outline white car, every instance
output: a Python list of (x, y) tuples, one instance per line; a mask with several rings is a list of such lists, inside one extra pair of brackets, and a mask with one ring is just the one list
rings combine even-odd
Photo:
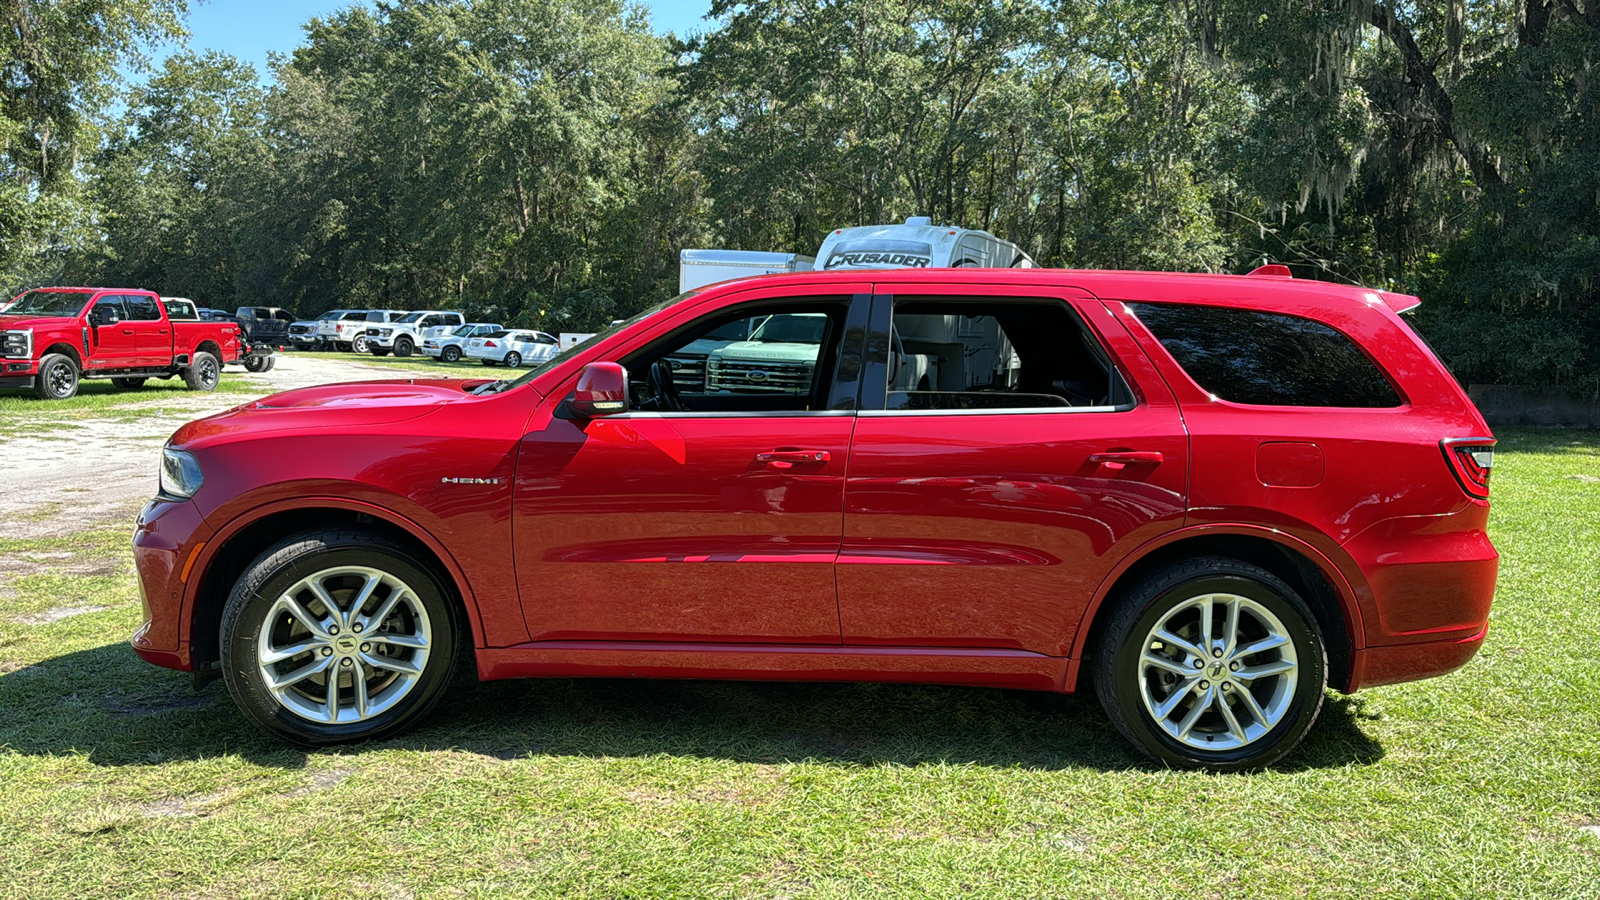
[(526, 364), (539, 364), (555, 356), (559, 351), (559, 344), (556, 338), (546, 333), (529, 330), (508, 330), (468, 339), (465, 354), (469, 357), (479, 359), (484, 365), (491, 366), (502, 364), (513, 368)]
[[(334, 310), (319, 316), (316, 334), (319, 343), (332, 346), (339, 350), (363, 353), (367, 351), (365, 334), (369, 321), (380, 322), (393, 320), (389, 316), (397, 317), (402, 314), (395, 311), (375, 310)], [(370, 315), (378, 317), (369, 319)]]
[(495, 323), (470, 323), (454, 329), (430, 329), (422, 344), (421, 350), (425, 355), (447, 362), (456, 362), (462, 357), (467, 341), (471, 338), (502, 332), (506, 330), (503, 325)]

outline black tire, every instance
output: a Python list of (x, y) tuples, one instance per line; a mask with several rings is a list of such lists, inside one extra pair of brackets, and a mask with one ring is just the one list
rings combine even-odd
[(182, 374), (187, 387), (191, 390), (210, 392), (216, 389), (220, 381), (221, 371), (221, 363), (215, 355), (207, 351), (197, 351), (189, 366), (184, 369)]
[[(443, 696), (454, 671), (458, 636), (465, 633), (441, 575), (416, 561), (417, 552), (384, 536), (359, 530), (318, 529), (284, 538), (256, 559), (234, 585), (220, 620), (221, 669), (230, 694), (247, 717), (258, 726), (296, 745), (310, 747), (383, 738), (416, 726)], [(421, 671), (382, 712), (360, 719), (355, 706), (354, 675), (366, 671), (364, 682), (381, 686), (368, 696), (371, 702), (383, 702), (383, 690), (396, 690), (401, 678), (375, 666), (362, 667), (366, 659), (389, 658), (377, 645), (392, 646), (378, 639), (369, 644), (357, 636), (356, 610), (340, 610), (347, 622), (345, 633), (324, 639), (339, 650), (321, 656), (316, 649), (263, 667), (257, 659), (264, 628), (291, 643), (314, 637), (302, 624), (303, 636), (294, 636), (295, 620), (282, 611), (273, 612), (279, 598), (303, 581), (349, 566), (376, 571), (403, 584), (418, 605), (406, 609), (398, 608), (382, 621), (371, 623), (367, 636), (387, 633), (386, 623), (422, 624), (428, 635), (426, 654), (417, 666)], [(316, 673), (282, 690), (289, 700), (280, 700), (268, 685), (263, 668), (271, 668), (281, 677), (322, 658), (355, 665), (330, 670), (340, 674), (336, 707), (352, 719), (344, 722), (315, 721), (295, 711), (289, 703), (316, 703), (315, 694), (320, 690), (326, 706), (326, 689)], [(345, 575), (321, 583), (339, 604), (349, 605), (362, 576)], [(331, 615), (307, 591), (300, 591), (306, 613), (318, 617), (319, 627), (330, 632)], [(373, 615), (386, 600), (375, 593), (363, 608)], [(402, 662), (416, 662), (422, 651), (401, 648)], [(381, 687), (384, 677), (392, 679), (389, 687)]]
[(393, 350), (394, 354), (397, 358), (408, 358), (413, 354), (414, 348), (412, 342), (408, 339), (403, 337), (396, 340)]
[(130, 390), (134, 390), (142, 388), (147, 379), (143, 377), (120, 377), (111, 379), (113, 385), (119, 389)]
[(270, 357), (255, 356), (250, 356), (243, 359), (243, 365), (246, 370), (253, 373), (259, 373), (265, 371), (269, 366)]
[(391, 351), (375, 347), (369, 347), (370, 354), (376, 357), (387, 357)]
[[(1111, 721), (1138, 749), (1172, 766), (1238, 771), (1269, 766), (1293, 750), (1310, 730), (1320, 711), (1326, 685), (1327, 663), (1324, 639), (1309, 607), (1290, 586), (1264, 569), (1226, 557), (1205, 557), (1180, 562), (1142, 578), (1124, 592), (1096, 637), (1091, 665), (1097, 693)], [(1184, 610), (1187, 602), (1214, 593), (1241, 598), (1240, 638), (1251, 643), (1271, 632), (1266, 623), (1271, 617), (1291, 644), (1229, 661), (1217, 642), (1208, 648), (1198, 638), (1200, 607)], [(1144, 662), (1146, 639), (1163, 620), (1174, 629), (1187, 620), (1194, 632), (1174, 631), (1175, 635), (1212, 654), (1197, 661), (1173, 642), (1151, 641), (1148, 649), (1155, 655), (1198, 670), (1191, 676), (1181, 676)], [(1181, 693), (1167, 722), (1204, 706), (1194, 721), (1188, 744), (1157, 722), (1155, 709)], [(1264, 676), (1258, 681), (1234, 673), (1293, 662), (1293, 675)], [(1249, 713), (1245, 699), (1254, 707), (1277, 712), (1270, 723)], [(1213, 741), (1240, 745), (1213, 752), (1194, 745)], [(1230, 731), (1222, 709), (1242, 725), (1240, 738)], [(1214, 613), (1213, 628), (1227, 616), (1225, 608)]]
[[(339, 352), (351, 352), (354, 348), (354, 342), (333, 342), (334, 349)], [(356, 352), (364, 352), (364, 341), (362, 350)]]
[(80, 373), (76, 362), (66, 354), (46, 354), (41, 360), (33, 388), (35, 397), (42, 400), (62, 400), (71, 398), (77, 393), (80, 381)]
[(509, 368), (515, 368), (520, 366), (522, 362), (522, 356), (518, 353), (513, 351), (506, 354), (504, 358), (504, 364)]
[(453, 363), (459, 361), (462, 356), (462, 350), (458, 347), (454, 345), (448, 345), (441, 350), (441, 358), (444, 362)]
[(268, 372), (275, 368), (277, 357), (273, 356), (271, 357), (267, 357), (264, 365), (261, 370), (263, 372)]

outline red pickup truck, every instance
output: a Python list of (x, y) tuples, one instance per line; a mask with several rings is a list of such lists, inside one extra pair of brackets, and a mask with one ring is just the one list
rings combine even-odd
[(181, 376), (191, 390), (215, 390), (223, 364), (237, 360), (240, 346), (239, 325), (229, 322), (170, 320), (157, 294), (148, 291), (116, 288), (54, 287), (25, 292), (0, 311), (0, 388), (28, 388), (40, 399), (66, 399), (75, 395), (82, 378), (110, 378), (119, 388), (138, 388), (148, 379)]

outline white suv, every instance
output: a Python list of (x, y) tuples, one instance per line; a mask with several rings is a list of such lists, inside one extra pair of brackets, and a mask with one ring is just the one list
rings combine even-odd
[(365, 334), (368, 351), (377, 356), (386, 356), (392, 351), (395, 356), (402, 358), (410, 357), (424, 342), (426, 335), (438, 336), (465, 324), (465, 316), (459, 312), (423, 310), (408, 313), (390, 324), (369, 327)]

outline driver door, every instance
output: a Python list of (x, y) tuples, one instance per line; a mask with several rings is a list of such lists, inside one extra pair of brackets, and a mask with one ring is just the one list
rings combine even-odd
[[(844, 477), (854, 422), (854, 398), (863, 330), (858, 324), (850, 341), (851, 296), (793, 298), (722, 308), (618, 359), (630, 373), (630, 411), (586, 420), (560, 415), (570, 384), (549, 396), (519, 448), (514, 507), (517, 576), (529, 632), (535, 640), (648, 641), (837, 645), (841, 641), (833, 567), (842, 539)], [(701, 367), (699, 382), (673, 376), (688, 361), (705, 361), (739, 343), (725, 337), (753, 334), (749, 318), (818, 313), (827, 320), (811, 353), (810, 379), (802, 389), (792, 377), (779, 389), (773, 379), (725, 379), (707, 388), (708, 368)], [(802, 368), (808, 351), (792, 345), (776, 349), (787, 366)], [(774, 348), (757, 346), (724, 357), (745, 363)], [(787, 336), (810, 337), (802, 328)]]

